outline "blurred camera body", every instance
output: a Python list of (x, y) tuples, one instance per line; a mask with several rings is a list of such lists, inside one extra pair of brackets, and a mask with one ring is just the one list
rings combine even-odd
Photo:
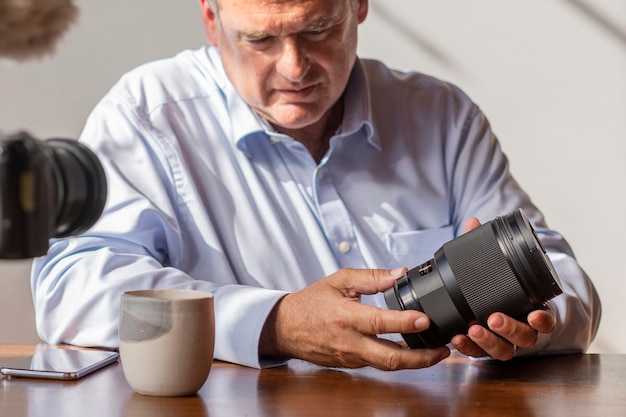
[(103, 210), (106, 199), (107, 186), (104, 171), (96, 155), (84, 145), (74, 140), (64, 139), (37, 140), (24, 131), (0, 138), (0, 258), (10, 259), (17, 258), (28, 258), (47, 254), (50, 239), (83, 233), (97, 221)]
[[(50, 238), (80, 234), (90, 227), (101, 215), (106, 198), (106, 182), (103, 170), (97, 158), (88, 148), (74, 140), (62, 139), (39, 141), (23, 131), (4, 137), (0, 131), (0, 258), (28, 258), (47, 254)], [(73, 0), (0, 0), (0, 58), (19, 61), (42, 58), (53, 53), (59, 41), (77, 18), (79, 11)]]

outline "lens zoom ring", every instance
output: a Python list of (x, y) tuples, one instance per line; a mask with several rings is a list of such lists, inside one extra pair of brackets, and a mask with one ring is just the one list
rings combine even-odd
[(526, 296), (501, 249), (491, 228), (481, 227), (454, 240), (445, 244), (443, 248), (451, 269), (462, 293), (477, 319), (484, 324), (490, 314), (496, 311), (507, 313), (506, 306), (516, 305), (520, 303), (526, 303)]

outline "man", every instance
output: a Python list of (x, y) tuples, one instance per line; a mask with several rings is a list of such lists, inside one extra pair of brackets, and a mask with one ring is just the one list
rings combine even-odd
[(110, 194), (104, 214), (96, 226), (82, 237), (54, 242), (47, 257), (35, 261), (32, 278), (38, 330), (45, 341), (114, 346), (117, 342), (117, 310), (123, 290), (164, 287), (190, 288), (214, 291), (216, 310), (216, 358), (256, 367), (269, 366), (294, 357), (324, 365), (343, 367), (373, 366), (382, 369), (420, 368), (432, 365), (450, 355), (448, 348), (410, 350), (382, 335), (424, 331), (430, 321), (421, 311), (387, 311), (381, 295), (406, 269), (430, 258), (443, 243), (484, 221), (521, 206), (534, 224), (564, 283), (565, 293), (554, 300), (550, 309), (533, 311), (523, 323), (497, 312), (489, 317), (489, 329), (476, 325), (452, 339), (452, 346), (466, 355), (510, 359), (520, 346), (520, 353), (581, 351), (587, 348), (597, 328), (601, 308), (595, 290), (562, 237), (546, 228), (541, 214), (509, 174), (507, 161), (481, 112), (459, 89), (425, 75), (394, 72), (378, 62), (356, 59), (357, 27), (367, 17), (367, 0), (218, 0), (200, 0), (209, 47), (139, 67), (125, 76), (93, 110), (81, 138), (99, 154), (107, 172)]

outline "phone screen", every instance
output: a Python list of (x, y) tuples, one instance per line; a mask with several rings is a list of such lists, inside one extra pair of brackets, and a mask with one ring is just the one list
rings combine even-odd
[(119, 356), (117, 352), (96, 350), (78, 350), (50, 348), (36, 353), (32, 356), (20, 359), (0, 369), (1, 374), (10, 376), (31, 377), (51, 379), (73, 380), (79, 378), (116, 361)]

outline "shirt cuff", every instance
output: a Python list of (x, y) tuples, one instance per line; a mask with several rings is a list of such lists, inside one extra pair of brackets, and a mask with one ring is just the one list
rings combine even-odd
[(215, 359), (221, 360), (260, 369), (284, 365), (287, 361), (278, 358), (262, 359), (258, 355), (260, 337), (267, 318), (278, 301), (288, 293), (283, 291), (272, 290), (254, 287), (235, 285), (222, 286), (214, 291), (215, 303)]

